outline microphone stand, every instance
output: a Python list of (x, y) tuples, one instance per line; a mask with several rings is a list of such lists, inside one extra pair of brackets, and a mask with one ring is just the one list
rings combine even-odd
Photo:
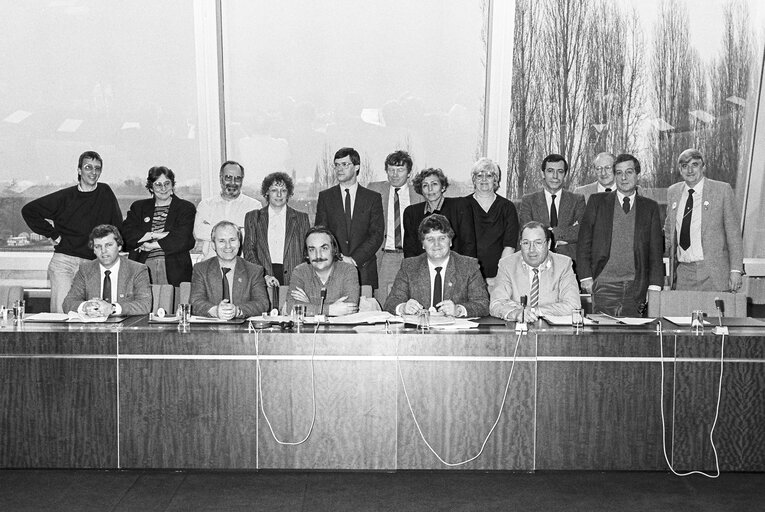
[(516, 322), (515, 329), (516, 333), (528, 332), (528, 327), (525, 320), (525, 310), (527, 303), (527, 297), (528, 296), (524, 295), (520, 297), (520, 303), (522, 307), (521, 318), (520, 322)]
[(714, 335), (728, 335), (729, 333), (727, 327), (722, 325), (722, 317), (724, 309), (724, 301), (718, 297), (715, 297), (715, 305), (717, 312), (719, 325), (714, 328)]

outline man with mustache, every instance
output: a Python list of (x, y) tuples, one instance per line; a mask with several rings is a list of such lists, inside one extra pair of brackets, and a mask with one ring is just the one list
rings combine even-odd
[(241, 193), (243, 184), (244, 168), (239, 162), (228, 160), (221, 165), (219, 176), (221, 190), (220, 194), (202, 200), (198, 205), (194, 225), (194, 235), (196, 239), (202, 246), (202, 255), (200, 260), (205, 260), (215, 255), (215, 251), (212, 245), (209, 236), (211, 228), (218, 223), (225, 220), (233, 223), (240, 227), (240, 230), (244, 236), (245, 215), (251, 210), (258, 209), (262, 206), (258, 200)]
[(332, 316), (341, 316), (357, 312), (360, 292), (358, 273), (352, 264), (342, 261), (343, 257), (336, 239), (330, 230), (320, 225), (310, 229), (307, 233), (304, 245), (304, 257), (306, 261), (295, 267), (290, 282), (290, 292), (287, 298), (287, 310), (290, 311), (295, 304), (306, 305), (306, 316), (321, 314)]

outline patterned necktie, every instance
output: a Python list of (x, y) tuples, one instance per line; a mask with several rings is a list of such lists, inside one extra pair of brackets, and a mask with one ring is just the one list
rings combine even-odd
[(693, 206), (693, 196), (694, 190), (689, 188), (688, 193), (688, 197), (685, 205), (680, 234), (680, 247), (684, 250), (688, 250), (691, 244), (690, 237), (690, 230)]
[(348, 240), (350, 240), (351, 230), (351, 223), (352, 219), (351, 204), (350, 193), (349, 189), (345, 189), (345, 197), (344, 204), (346, 223), (347, 230)]
[(222, 299), (225, 300), (231, 301), (229, 282), (228, 283), (227, 275), (231, 268), (226, 267), (222, 267), (222, 285), (223, 295)]
[(557, 211), (555, 203), (556, 196), (554, 193), (552, 196), (552, 200), (550, 210), (550, 227), (557, 227), (558, 222), (558, 218)]
[(628, 214), (630, 210), (630, 201), (629, 197), (624, 197), (623, 202), (623, 210), (625, 214)]
[(532, 270), (534, 274), (532, 281), (530, 293), (529, 307), (537, 307), (539, 300), (539, 268), (533, 268)]
[(401, 224), (400, 205), (399, 192), (400, 188), (395, 188), (394, 191), (394, 235), (394, 239), (395, 249), (402, 249), (402, 235)]
[(441, 271), (443, 267), (435, 267), (436, 273), (435, 280), (434, 278), (433, 294), (431, 306), (436, 308), (436, 305), (442, 301), (442, 282)]
[(108, 303), (112, 303), (111, 278), (110, 279), (111, 270), (105, 270), (104, 275), (102, 293), (102, 299)]

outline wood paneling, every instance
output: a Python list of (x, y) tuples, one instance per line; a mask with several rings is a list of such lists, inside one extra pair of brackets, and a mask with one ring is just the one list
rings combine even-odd
[(71, 326), (58, 324), (59, 328), (54, 330), (54, 324), (43, 324), (32, 326), (23, 330), (0, 331), (0, 355), (38, 355), (42, 354), (53, 355), (116, 355), (117, 349), (117, 328), (102, 325), (95, 327), (88, 325)]

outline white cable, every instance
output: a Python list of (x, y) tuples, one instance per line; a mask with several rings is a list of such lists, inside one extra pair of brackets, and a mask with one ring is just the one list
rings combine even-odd
[(312, 417), (309, 429), (306, 435), (302, 440), (295, 442), (281, 441), (275, 433), (271, 423), (265, 411), (263, 398), (261, 378), (262, 374), (259, 353), (259, 335), (256, 335), (256, 355), (257, 377), (258, 393), (261, 411), (273, 438), (279, 445), (296, 446), (302, 444), (311, 436), (315, 424), (316, 414), (315, 381), (314, 366), (314, 362), (316, 343), (316, 335), (320, 324), (317, 322), (314, 332), (312, 344), (312, 351), (310, 363), (311, 367), (312, 410)]
[[(695, 470), (683, 473), (677, 472), (669, 460), (666, 447), (666, 431), (664, 411), (664, 383), (665, 379), (663, 345), (663, 333), (661, 322), (659, 322), (657, 328), (659, 334), (661, 367), (660, 407), (662, 426), (662, 441), (664, 457), (669, 469), (677, 476), (689, 476), (694, 474), (698, 474), (710, 478), (718, 478), (720, 475), (720, 469), (718, 455), (713, 437), (719, 415), (723, 377), (724, 359), (725, 333), (721, 335), (720, 373), (718, 387), (718, 394), (715, 413), (713, 423), (709, 435), (709, 439), (713, 450), (716, 470), (716, 474), (709, 474), (699, 470)], [(676, 379), (676, 356), (673, 365), (673, 373)], [(673, 396), (674, 394), (674, 383), (673, 385)]]
[(519, 331), (516, 342), (511, 368), (507, 380), (502, 400), (497, 417), (481, 446), (479, 452), (474, 456), (466, 460), (460, 462), (452, 463), (445, 461), (433, 448), (426, 438), (414, 413), (401, 370), (398, 349), (398, 337), (396, 341), (396, 362), (399, 375), (410, 412), (415, 424), (421, 438), (428, 448), (437, 458), (442, 464), (452, 467), (462, 465), (471, 462), (481, 455), (488, 441), (496, 427), (501, 417), (504, 407), (516, 360), (517, 351), (519, 346), (520, 340), (523, 333)]

